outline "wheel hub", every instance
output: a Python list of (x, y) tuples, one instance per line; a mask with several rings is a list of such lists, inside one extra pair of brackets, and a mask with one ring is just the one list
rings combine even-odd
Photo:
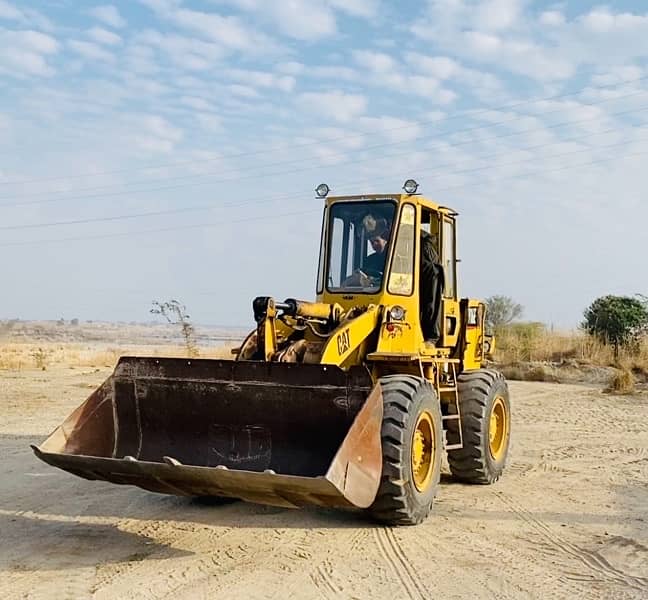
[(425, 491), (431, 480), (436, 456), (436, 443), (432, 418), (429, 412), (425, 411), (419, 417), (416, 424), (413, 435), (411, 451), (411, 465), (414, 485), (419, 492)]
[(506, 447), (506, 441), (508, 433), (508, 417), (505, 405), (502, 397), (498, 396), (495, 400), (492, 407), (489, 423), (489, 447), (491, 455), (495, 460), (499, 460), (504, 454)]

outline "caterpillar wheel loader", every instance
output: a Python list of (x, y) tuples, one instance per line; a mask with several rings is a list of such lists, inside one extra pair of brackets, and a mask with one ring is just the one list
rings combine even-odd
[[(485, 304), (457, 296), (456, 212), (417, 195), (417, 183), (408, 179), (403, 193), (332, 197), (324, 184), (316, 189), (325, 204), (315, 302), (259, 296), (252, 302), (256, 326), (229, 360), (121, 357), (112, 375), (33, 452), (45, 462), (86, 479), (133, 485), (155, 492), (190, 496), (228, 498), (288, 507), (312, 505), (364, 509), (377, 521), (394, 525), (419, 523), (429, 514), (439, 483), (442, 452), (446, 452), (451, 474), (463, 483), (492, 484), (503, 474), (510, 439), (510, 408), (507, 384), (499, 372), (485, 367), (487, 349), (495, 343), (484, 331)], [(429, 269), (430, 249), (435, 268)]]

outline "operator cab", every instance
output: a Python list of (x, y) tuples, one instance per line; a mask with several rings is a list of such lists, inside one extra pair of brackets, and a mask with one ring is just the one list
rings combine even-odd
[(328, 227), (329, 237), (328, 242), (329, 254), (326, 271), (326, 289), (332, 293), (365, 293), (374, 294), (381, 290), (391, 245), (396, 207), (396, 199), (385, 198), (381, 200), (342, 202), (333, 204), (330, 211)]

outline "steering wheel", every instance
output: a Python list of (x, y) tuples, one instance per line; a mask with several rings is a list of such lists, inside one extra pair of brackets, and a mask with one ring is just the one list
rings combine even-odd
[(358, 271), (373, 279), (381, 279), (383, 275), (383, 272), (378, 270), (372, 269), (368, 269), (363, 267), (362, 269), (358, 269)]
[(383, 273), (377, 270), (364, 268), (362, 269), (356, 269), (347, 279), (342, 282), (342, 287), (363, 287), (374, 286), (381, 280)]

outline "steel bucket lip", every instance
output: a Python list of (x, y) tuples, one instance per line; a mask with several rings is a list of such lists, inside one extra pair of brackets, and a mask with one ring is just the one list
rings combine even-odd
[[(288, 506), (322, 505), (326, 506), (367, 508), (374, 499), (378, 488), (381, 469), (380, 424), (382, 420), (382, 395), (379, 385), (374, 386), (367, 368), (359, 365), (346, 371), (334, 365), (278, 363), (208, 359), (186, 359), (155, 357), (121, 357), (112, 375), (74, 411), (38, 446), (32, 446), (35, 455), (48, 464), (87, 479), (101, 479), (115, 483), (130, 484), (154, 491), (179, 495), (204, 495), (204, 487), (213, 481), (213, 495), (219, 495), (218, 490), (228, 491), (228, 482), (233, 484), (226, 495), (250, 501)], [(156, 385), (201, 384), (206, 381), (226, 387), (231, 384), (250, 389), (265, 385), (289, 387), (299, 393), (303, 390), (320, 387), (341, 397), (354, 397), (355, 408), (346, 415), (354, 418), (330, 463), (325, 463), (312, 474), (287, 474), (192, 464), (185, 459), (185, 464), (133, 459), (115, 458), (118, 427), (110, 426), (112, 444), (103, 443), (98, 429), (92, 429), (116, 418), (115, 395), (119, 386), (148, 379)], [(266, 487), (258, 492), (245, 487), (245, 480), (254, 488), (258, 484)], [(97, 441), (102, 453), (97, 454), (92, 446), (82, 444)], [(171, 481), (180, 474), (184, 487), (179, 487)], [(117, 455), (131, 453), (139, 457), (139, 452), (124, 448)], [(348, 411), (351, 407), (345, 403), (339, 407)]]
[[(36, 456), (48, 464), (87, 479), (136, 486), (147, 490), (186, 496), (212, 495), (239, 498), (248, 501), (294, 508), (315, 505), (344, 508), (364, 508), (348, 500), (341, 489), (326, 474), (314, 477), (283, 474), (266, 471), (262, 472), (193, 465), (175, 464), (168, 462), (143, 461), (135, 459), (96, 457), (86, 455), (45, 452), (35, 445), (30, 445)], [(187, 482), (194, 477), (201, 480), (199, 485), (178, 486), (179, 477)], [(211, 493), (205, 495), (205, 489)]]
[(211, 381), (216, 380), (245, 384), (264, 383), (289, 386), (296, 388), (313, 386), (313, 379), (319, 376), (315, 381), (329, 381), (316, 385), (328, 388), (342, 388), (369, 391), (374, 386), (368, 366), (354, 365), (345, 370), (337, 365), (316, 363), (298, 363), (202, 358), (147, 357), (129, 356), (121, 356), (116, 364), (112, 377), (116, 380), (127, 378), (144, 378), (200, 381), (207, 380)]

